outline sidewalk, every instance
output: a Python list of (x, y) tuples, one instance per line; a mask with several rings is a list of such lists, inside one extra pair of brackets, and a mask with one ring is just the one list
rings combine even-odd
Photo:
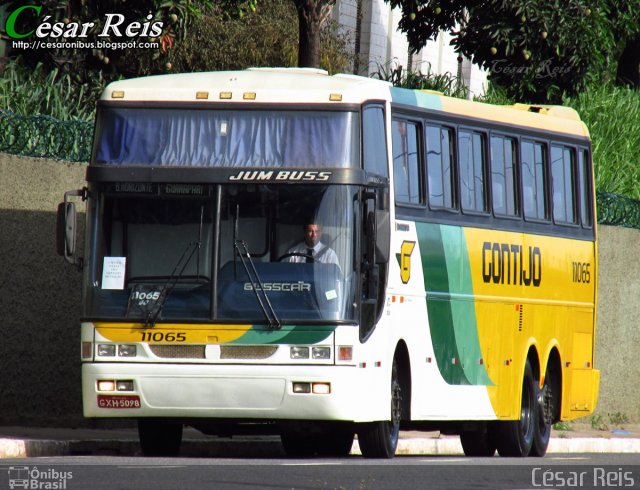
[[(141, 455), (136, 429), (113, 429), (107, 430), (7, 427), (0, 427), (0, 459), (34, 457), (76, 455), (103, 455), (134, 456)], [(594, 430), (589, 427), (577, 425), (570, 430), (553, 432), (547, 453), (640, 453), (640, 425), (630, 425), (623, 429), (603, 430)], [(272, 458), (285, 456), (278, 437), (270, 436), (221, 438), (206, 436), (191, 428), (185, 428), (180, 456), (188, 457), (245, 457)], [(424, 432), (409, 431), (401, 433), (397, 455), (464, 455), (458, 436), (443, 436), (436, 432)], [(356, 441), (351, 454), (360, 454)]]

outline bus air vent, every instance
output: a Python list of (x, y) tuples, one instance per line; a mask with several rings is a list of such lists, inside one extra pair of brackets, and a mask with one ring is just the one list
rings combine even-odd
[(278, 346), (268, 345), (250, 345), (246, 346), (240, 345), (222, 345), (220, 348), (220, 359), (266, 359), (272, 356), (278, 350)]
[(174, 359), (178, 358), (183, 359), (205, 359), (205, 345), (174, 345), (154, 344), (150, 344), (149, 347), (152, 353), (158, 357)]

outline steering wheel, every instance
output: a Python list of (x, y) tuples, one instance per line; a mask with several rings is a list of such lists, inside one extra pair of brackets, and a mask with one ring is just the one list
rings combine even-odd
[(276, 261), (280, 262), (284, 259), (295, 256), (305, 258), (306, 260), (311, 259), (311, 262), (314, 262), (314, 258), (312, 256), (305, 253), (299, 252), (291, 252), (289, 253), (284, 254), (276, 259), (278, 260)]

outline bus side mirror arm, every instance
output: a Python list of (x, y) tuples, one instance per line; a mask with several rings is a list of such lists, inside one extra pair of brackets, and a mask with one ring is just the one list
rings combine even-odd
[(56, 243), (57, 253), (62, 256), (69, 263), (76, 266), (78, 269), (82, 269), (83, 263), (83, 259), (79, 257), (75, 257), (76, 249), (77, 223), (77, 216), (75, 203), (70, 201), (70, 196), (77, 196), (81, 197), (83, 201), (87, 199), (87, 187), (82, 189), (65, 192), (64, 201), (58, 205), (57, 213), (56, 234)]

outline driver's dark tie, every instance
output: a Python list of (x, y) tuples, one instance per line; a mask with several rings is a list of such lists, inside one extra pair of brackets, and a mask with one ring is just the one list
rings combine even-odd
[(313, 261), (313, 249), (311, 248), (307, 248), (307, 252), (306, 263), (312, 263)]

